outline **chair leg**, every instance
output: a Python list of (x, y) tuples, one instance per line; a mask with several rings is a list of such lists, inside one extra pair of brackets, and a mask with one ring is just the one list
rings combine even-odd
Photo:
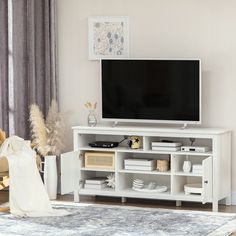
[(0, 207), (0, 212), (9, 212), (10, 208), (8, 207)]

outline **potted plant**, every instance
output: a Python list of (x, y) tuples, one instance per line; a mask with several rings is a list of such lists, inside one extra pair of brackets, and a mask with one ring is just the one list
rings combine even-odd
[(40, 168), (43, 173), (45, 187), (46, 187), (50, 200), (56, 199), (57, 195), (57, 170), (56, 157), (60, 155), (63, 148), (64, 148), (64, 144), (63, 140), (65, 127), (64, 117), (62, 113), (59, 113), (58, 108), (57, 102), (54, 100), (52, 100), (47, 116), (45, 120), (39, 106), (35, 104), (31, 105), (30, 110), (30, 122), (32, 142), (34, 145), (36, 150), (42, 157), (41, 166), (44, 164), (44, 169)]

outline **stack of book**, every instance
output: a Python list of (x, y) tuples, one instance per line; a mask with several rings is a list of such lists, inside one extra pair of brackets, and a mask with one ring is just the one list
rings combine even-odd
[(159, 151), (179, 151), (182, 145), (182, 143), (180, 143), (169, 141), (162, 141), (158, 142), (152, 142), (151, 144), (152, 150)]
[(155, 169), (156, 167), (155, 163), (157, 162), (155, 160), (145, 159), (125, 159), (124, 164), (125, 169), (128, 170), (132, 170), (147, 171), (151, 171)]
[(107, 186), (106, 181), (106, 177), (93, 177), (95, 178), (87, 179), (85, 181), (84, 188), (87, 189), (96, 189), (100, 190), (106, 188)]
[(201, 164), (193, 164), (192, 167), (192, 173), (197, 174), (202, 174), (203, 172), (203, 168)]

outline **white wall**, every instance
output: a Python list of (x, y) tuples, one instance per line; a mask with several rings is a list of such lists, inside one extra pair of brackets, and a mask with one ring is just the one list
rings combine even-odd
[[(88, 61), (88, 25), (87, 21), (89, 16), (130, 16), (130, 57), (197, 57), (202, 59), (203, 73), (203, 126), (216, 127), (225, 127), (236, 131), (236, 34), (235, 26), (236, 18), (236, 0), (230, 0), (116, 0), (58, 0), (58, 40), (60, 103), (62, 111), (69, 111), (68, 130), (66, 138), (69, 150), (72, 146), (72, 133), (70, 129), (71, 125), (86, 124), (87, 112), (83, 105), (87, 101), (99, 101), (99, 61)], [(233, 136), (233, 190), (236, 191), (236, 141)]]

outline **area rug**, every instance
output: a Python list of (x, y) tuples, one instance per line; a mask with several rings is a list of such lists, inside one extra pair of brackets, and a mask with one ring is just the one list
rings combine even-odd
[(0, 235), (9, 236), (13, 235), (34, 236), (42, 235), (53, 236), (119, 236), (124, 236), (128, 235), (133, 236), (139, 236), (143, 235), (148, 236), (188, 236), (192, 235), (197, 236), (225, 236), (236, 230), (236, 214), (217, 213), (179, 210), (172, 210), (149, 208), (145, 208), (121, 206), (112, 206), (89, 204), (73, 204), (71, 205), (56, 205), (53, 207), (70, 210), (71, 215), (63, 217), (26, 218), (21, 218), (15, 217), (8, 213), (0, 213)]

